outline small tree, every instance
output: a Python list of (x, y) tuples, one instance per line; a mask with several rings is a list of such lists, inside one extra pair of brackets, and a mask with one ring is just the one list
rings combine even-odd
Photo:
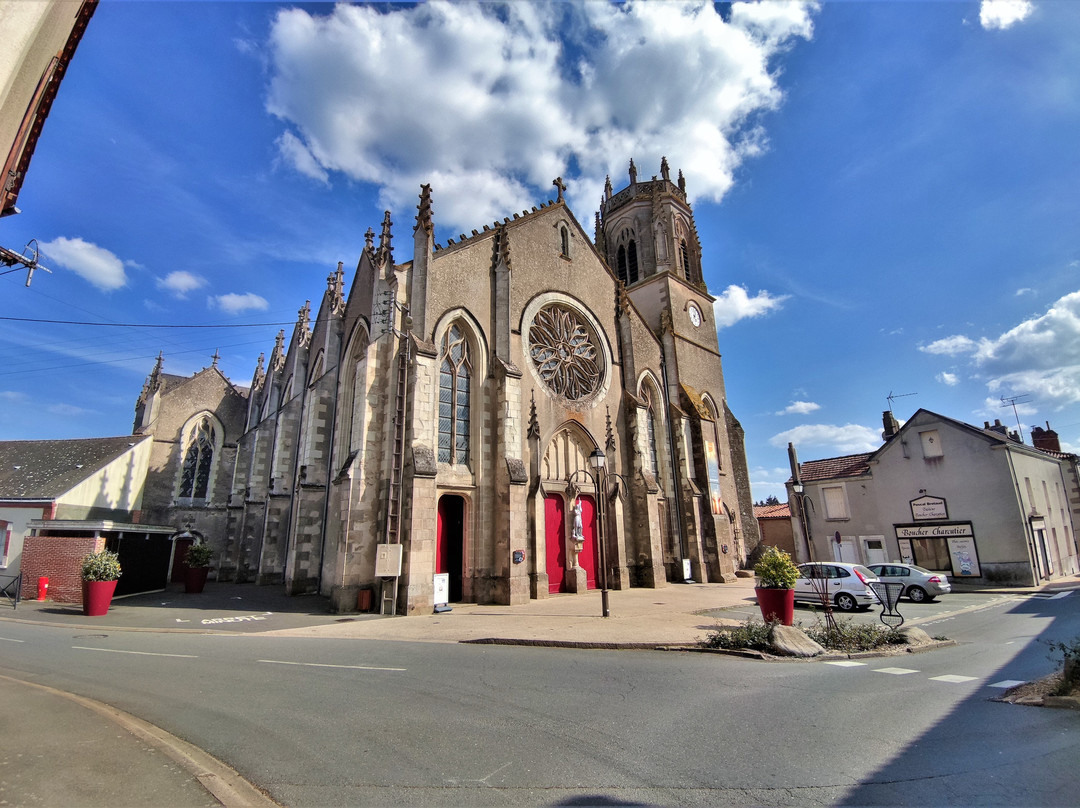
[(121, 575), (121, 569), (118, 554), (107, 550), (86, 555), (82, 560), (81, 567), (81, 577), (83, 581), (97, 582), (118, 580)]
[(210, 545), (204, 542), (200, 542), (191, 545), (187, 550), (184, 559), (184, 563), (190, 568), (208, 568), (211, 564), (213, 555), (213, 551)]
[(793, 589), (799, 574), (798, 569), (788, 553), (774, 546), (767, 546), (754, 568), (754, 572), (758, 579), (760, 588), (781, 589)]

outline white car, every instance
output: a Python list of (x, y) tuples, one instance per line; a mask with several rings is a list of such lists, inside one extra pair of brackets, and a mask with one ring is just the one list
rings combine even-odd
[(905, 587), (903, 594), (913, 602), (929, 602), (941, 595), (951, 593), (951, 587), (947, 575), (914, 565), (893, 562), (888, 564), (873, 564), (870, 569), (883, 581), (902, 583)]
[(799, 565), (799, 575), (795, 587), (795, 601), (821, 605), (824, 596), (840, 610), (846, 612), (861, 608), (865, 610), (880, 602), (868, 584), (880, 580), (871, 570), (862, 565), (838, 562), (810, 562)]

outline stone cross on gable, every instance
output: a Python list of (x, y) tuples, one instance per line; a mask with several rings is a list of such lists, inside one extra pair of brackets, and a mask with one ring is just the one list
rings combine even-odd
[(557, 201), (561, 202), (564, 201), (564, 193), (567, 187), (561, 176), (560, 176), (553, 180), (553, 184), (558, 190)]
[(219, 360), (220, 359), (219, 350), (215, 348), (215, 352), (212, 356), (212, 363), (211, 367), (216, 368)]

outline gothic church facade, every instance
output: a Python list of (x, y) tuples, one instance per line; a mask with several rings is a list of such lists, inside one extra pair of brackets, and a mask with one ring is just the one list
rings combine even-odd
[[(412, 233), (412, 261), (396, 263), (389, 212), (377, 237), (370, 228), (348, 293), (342, 265), (331, 276), (315, 313), (305, 304), (289, 341), (281, 332), (267, 362), (260, 356), (247, 401), (246, 421), (237, 442), (224, 536), (218, 536), (218, 578), (284, 584), (291, 593), (320, 592), (340, 611), (355, 611), (358, 592), (368, 588), (383, 613), (427, 613), (439, 600), (511, 604), (562, 592), (582, 592), (605, 580), (609, 588), (658, 587), (681, 580), (729, 581), (757, 543), (741, 428), (727, 406), (712, 299), (702, 279), (702, 256), (682, 174), (672, 182), (665, 159), (659, 177), (639, 182), (632, 161), (629, 185), (615, 194), (608, 182), (592, 242), (563, 199), (561, 180), (556, 200), (438, 246), (434, 241), (432, 191), (424, 185)], [(605, 474), (595, 473), (588, 458), (598, 450), (606, 456)], [(572, 529), (575, 505), (583, 515), (580, 535)]]

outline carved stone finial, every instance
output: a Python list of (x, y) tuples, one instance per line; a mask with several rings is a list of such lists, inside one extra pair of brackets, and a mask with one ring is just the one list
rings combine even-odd
[(604, 194), (604, 199), (610, 199), (613, 193), (613, 190), (611, 182), (610, 175), (606, 175), (605, 179)]
[(416, 229), (424, 231), (430, 235), (433, 231), (433, 218), (431, 196), (431, 188), (430, 184), (421, 184), (420, 204), (417, 206), (418, 212)]
[(365, 248), (369, 251), (373, 249), (374, 235), (373, 229), (369, 227), (365, 234)]
[(529, 422), (527, 433), (527, 437), (531, 440), (539, 440), (540, 436), (540, 429), (538, 421), (535, 397), (535, 391), (532, 391), (531, 398)]
[(389, 263), (391, 261), (392, 251), (392, 224), (390, 211), (385, 211), (380, 237), (379, 248), (380, 254), (384, 256)]
[(564, 202), (564, 193), (567, 187), (564, 182), (561, 176), (558, 176), (552, 183), (557, 189), (557, 202)]
[(332, 273), (328, 276), (328, 291), (330, 310), (332, 314), (339, 316), (344, 312), (345, 305), (344, 290), (344, 277), (343, 262), (338, 261), (336, 272)]
[(637, 183), (637, 169), (633, 159), (631, 158), (629, 165), (629, 171), (630, 183), (633, 184)]
[(685, 179), (681, 169), (680, 168), (678, 175), (678, 186), (681, 192), (685, 195), (686, 189)]
[(265, 354), (260, 352), (252, 383), (252, 391), (256, 391), (261, 389), (265, 380), (265, 373), (264, 368)]
[(606, 406), (606, 441), (605, 448), (609, 453), (614, 454), (616, 446), (612, 425), (610, 412), (610, 408)]

